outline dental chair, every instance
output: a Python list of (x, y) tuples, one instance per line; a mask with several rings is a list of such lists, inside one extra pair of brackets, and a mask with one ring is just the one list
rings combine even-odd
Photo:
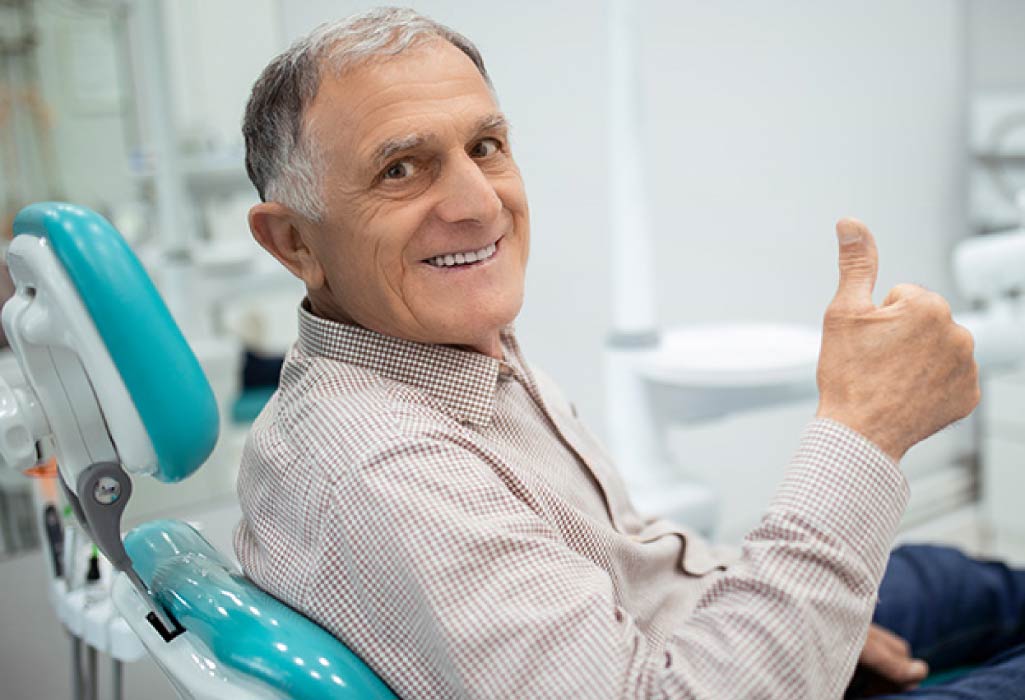
[(31, 205), (17, 215), (6, 260), (17, 290), (2, 310), (2, 322), (25, 379), (23, 387), (0, 382), (0, 466), (25, 472), (56, 457), (61, 487), (82, 528), (117, 571), (111, 593), (115, 606), (183, 698), (250, 700), (270, 698), (394, 698), (387, 686), (335, 637), (245, 579), (194, 529), (181, 521), (161, 520), (139, 526), (122, 538), (121, 517), (132, 492), (132, 476), (149, 476), (170, 484), (185, 479), (202, 465), (217, 441), (218, 417), (214, 396), (200, 366), (141, 264), (115, 229), (97, 213), (73, 205), (50, 202)]

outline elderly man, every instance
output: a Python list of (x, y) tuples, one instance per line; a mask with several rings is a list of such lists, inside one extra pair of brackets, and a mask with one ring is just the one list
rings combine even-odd
[[(257, 241), (306, 284), (308, 294), (299, 311), (299, 338), (283, 366), (279, 390), (254, 425), (238, 483), (244, 516), (236, 536), (236, 550), (248, 577), (335, 633), (404, 698), (509, 697), (837, 698), (846, 691), (859, 658), (867, 674), (901, 691), (926, 676), (925, 663), (911, 658), (908, 648), (940, 668), (986, 658), (1021, 641), (1025, 575), (937, 548), (901, 548), (886, 569), (888, 551), (908, 495), (897, 462), (910, 446), (973, 410), (979, 393), (970, 334), (952, 322), (944, 300), (914, 285), (894, 288), (880, 308), (870, 301), (878, 264), (871, 234), (856, 220), (839, 223), (840, 285), (826, 315), (819, 371), (820, 405), (773, 503), (738, 552), (719, 551), (685, 528), (635, 513), (615, 468), (554, 385), (527, 364), (510, 325), (521, 307), (529, 238), (528, 206), (502, 114), (480, 55), (466, 38), (409, 10), (378, 10), (318, 28), (268, 65), (254, 87), (244, 123), (249, 173), (263, 201), (251, 209), (250, 226)], [(977, 679), (1025, 675), (1018, 655), (947, 687)]]

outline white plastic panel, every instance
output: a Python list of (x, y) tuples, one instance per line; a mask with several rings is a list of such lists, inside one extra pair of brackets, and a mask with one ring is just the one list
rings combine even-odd
[(122, 380), (79, 297), (45, 239), (27, 235), (15, 237), (8, 250), (8, 264), (18, 292), (3, 308), (3, 325), (25, 376), (36, 392), (56, 437), (58, 462), (70, 488), (75, 489), (78, 474), (90, 464), (103, 460), (120, 461), (130, 473), (152, 473), (157, 467), (157, 458), (140, 418)]
[(813, 389), (821, 336), (819, 330), (807, 326), (753, 323), (735, 324), (724, 323), (696, 325), (672, 329), (664, 333), (660, 346), (647, 357), (639, 371), (651, 381), (677, 386), (720, 388), (753, 388), (769, 385), (792, 384), (804, 387), (810, 384)]

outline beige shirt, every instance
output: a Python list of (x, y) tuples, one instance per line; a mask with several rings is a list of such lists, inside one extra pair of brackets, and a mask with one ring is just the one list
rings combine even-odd
[(300, 338), (285, 361), (279, 389), (256, 422), (245, 450), (238, 486), (244, 517), (236, 533), (236, 550), (247, 577), (337, 635), (403, 698), (840, 698), (862, 647), (890, 544), (907, 499), (907, 483), (893, 462), (862, 436), (829, 420), (812, 422), (770, 508), (738, 552), (728, 556), (683, 527), (635, 513), (614, 464), (556, 388), (529, 369), (510, 329), (502, 333), (505, 361), (450, 347), (419, 344), (324, 320), (300, 309)]

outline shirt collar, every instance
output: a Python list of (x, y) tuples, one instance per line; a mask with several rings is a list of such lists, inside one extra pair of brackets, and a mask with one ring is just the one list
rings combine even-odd
[[(516, 367), (478, 352), (441, 345), (419, 343), (385, 335), (360, 326), (328, 320), (312, 314), (305, 301), (299, 306), (299, 347), (305, 354), (333, 359), (369, 369), (387, 377), (424, 390), (440, 400), (457, 420), (483, 426), (490, 423), (494, 411), (496, 390), (500, 371), (516, 373)], [(501, 330), (503, 349), (507, 358), (512, 357), (517, 350), (512, 325)]]

